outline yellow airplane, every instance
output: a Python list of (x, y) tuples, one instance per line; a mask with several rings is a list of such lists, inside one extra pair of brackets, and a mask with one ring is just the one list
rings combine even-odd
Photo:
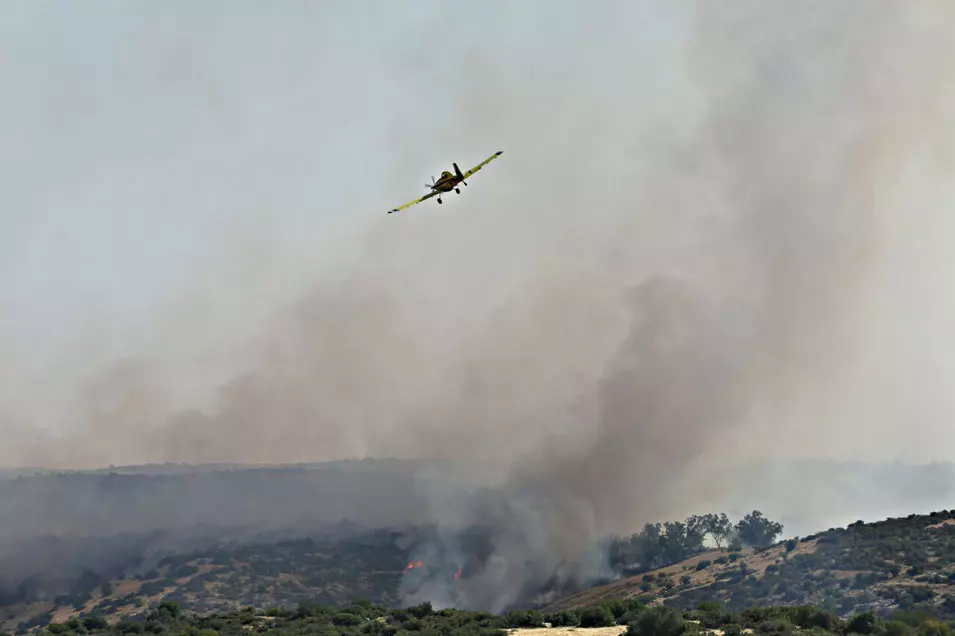
[(398, 207), (388, 211), (388, 214), (394, 213), (411, 206), (424, 201), (432, 197), (437, 196), (437, 203), (442, 204), (441, 194), (449, 192), (453, 189), (459, 195), (461, 190), (457, 187), (460, 182), (467, 186), (465, 179), (471, 176), (482, 168), (494, 159), (501, 155), (503, 151), (498, 151), (493, 155), (466, 172), (462, 173), (456, 163), (452, 163), (454, 169), (454, 173), (447, 171), (442, 172), (440, 177), (436, 182), (433, 176), (431, 185), (425, 184), (425, 187), (431, 190), (428, 194)]

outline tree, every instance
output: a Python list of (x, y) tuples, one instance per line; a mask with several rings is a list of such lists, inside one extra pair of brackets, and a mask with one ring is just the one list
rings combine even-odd
[(346, 626), (353, 626), (360, 625), (362, 621), (361, 617), (351, 613), (345, 612), (338, 612), (332, 618), (332, 623), (337, 626), (341, 627)]
[(665, 532), (663, 538), (663, 550), (665, 561), (672, 563), (677, 562), (686, 557), (686, 525), (681, 522), (667, 522), (664, 524)]
[(661, 564), (662, 560), (663, 531), (660, 523), (651, 524), (647, 523), (644, 527), (643, 531), (633, 536), (633, 548), (640, 563), (643, 567), (651, 568)]
[(706, 525), (706, 521), (709, 515), (692, 515), (685, 521), (686, 531), (686, 542), (689, 549), (695, 552), (703, 550), (703, 542), (707, 533)]
[(733, 526), (725, 512), (718, 515), (714, 513), (708, 513), (702, 517), (702, 527), (704, 532), (713, 538), (714, 542), (718, 548), (722, 549), (722, 545), (732, 532)]
[(865, 612), (856, 615), (850, 620), (846, 628), (846, 634), (857, 634), (868, 635), (873, 633), (877, 628), (878, 620), (874, 613), (870, 612)]
[(643, 611), (634, 623), (629, 626), (626, 632), (626, 636), (679, 636), (684, 633), (685, 629), (681, 612), (671, 607), (663, 606), (656, 606)]
[(606, 544), (606, 549), (609, 563), (614, 567), (625, 566), (629, 561), (630, 557), (629, 550), (631, 542), (615, 535), (608, 537)]
[(616, 620), (613, 614), (608, 608), (601, 606), (583, 608), (579, 613), (579, 623), (582, 628), (609, 627), (616, 624)]
[(552, 627), (575, 627), (580, 625), (580, 617), (577, 612), (571, 610), (567, 611), (559, 611), (544, 617), (545, 622), (549, 622)]
[(757, 509), (745, 516), (737, 523), (736, 528), (740, 540), (743, 544), (755, 547), (765, 547), (774, 543), (776, 537), (782, 533), (783, 525), (768, 519)]

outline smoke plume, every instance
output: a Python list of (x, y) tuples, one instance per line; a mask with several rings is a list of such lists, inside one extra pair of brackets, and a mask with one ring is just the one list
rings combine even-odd
[[(605, 575), (602, 555), (588, 552), (601, 535), (633, 531), (643, 523), (709, 509), (732, 488), (723, 470), (745, 459), (777, 455), (924, 459), (955, 440), (943, 426), (955, 404), (942, 388), (955, 367), (934, 350), (951, 342), (942, 326), (955, 307), (939, 295), (947, 268), (944, 246), (955, 226), (933, 211), (949, 201), (955, 85), (946, 69), (952, 54), (954, 8), (945, 3), (893, 4), (850, 1), (800, 4), (745, 2), (694, 5), (671, 16), (685, 28), (659, 49), (659, 65), (632, 41), (645, 5), (611, 3), (596, 17), (581, 16), (577, 34), (564, 40), (560, 63), (533, 52), (507, 59), (463, 43), (452, 58), (469, 72), (440, 75), (453, 115), (432, 129), (434, 147), (474, 149), (476, 161), (501, 148), (505, 155), (477, 174), (456, 205), (418, 206), (400, 215), (376, 217), (350, 241), (356, 257), (264, 323), (258, 334), (229, 353), (229, 377), (205, 406), (179, 409), (175, 369), (133, 357), (91, 380), (82, 393), (80, 422), (59, 441), (17, 445), (17, 459), (48, 464), (172, 461), (293, 462), (349, 457), (417, 457), (456, 461), (474, 488), (421, 474), (416, 486), (452, 553), (457, 533), (476, 524), (492, 528), (491, 556), (456, 587), (440, 581), (407, 593), (413, 599), (498, 610), (524, 600), (549, 582), (588, 581)], [(421, 182), (421, 149), (402, 136), (398, 184)], [(623, 91), (655, 67), (651, 89)], [(421, 559), (432, 558), (435, 546), (422, 546)]]

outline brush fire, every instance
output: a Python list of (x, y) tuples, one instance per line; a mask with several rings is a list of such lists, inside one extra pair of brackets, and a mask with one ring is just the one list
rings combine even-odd
[[(409, 562), (405, 570), (424, 570), (428, 569), (423, 561), (419, 560), (413, 562)], [(462, 575), (462, 569), (460, 565), (457, 565), (452, 577), (455, 580), (460, 580)], [(447, 566), (442, 568), (432, 569), (432, 571), (439, 571), (441, 570), (448, 571)]]
[(514, 582), (513, 573), (533, 571), (534, 564), (523, 560), (505, 560), (494, 554), (496, 540), (500, 541), (501, 537), (491, 527), (473, 526), (456, 532), (419, 531), (405, 536), (403, 542), (408, 558), (401, 574), (400, 590), (402, 605), (409, 606), (428, 601), (437, 609), (451, 607), (499, 612), (540, 605), (559, 597), (579, 592), (594, 581), (592, 577), (578, 577), (579, 563), (573, 560), (556, 563), (553, 567), (537, 573), (508, 590), (506, 597), (500, 594), (501, 588)]

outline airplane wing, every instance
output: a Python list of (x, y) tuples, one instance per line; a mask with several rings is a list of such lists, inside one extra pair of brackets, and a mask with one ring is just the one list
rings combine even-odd
[(440, 193), (436, 191), (432, 191), (424, 196), (402, 205), (394, 209), (388, 211), (388, 214), (394, 213), (406, 208), (424, 201)]
[(503, 151), (498, 151), (493, 155), (488, 158), (477, 165), (463, 174), (465, 179), (469, 177), (481, 169), (490, 162), (502, 154)]

